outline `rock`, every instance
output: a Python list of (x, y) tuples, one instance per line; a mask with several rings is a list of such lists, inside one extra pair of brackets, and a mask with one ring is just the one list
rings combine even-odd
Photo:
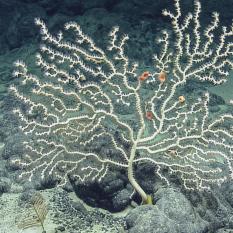
[(64, 232), (65, 231), (65, 227), (63, 226), (59, 226), (54, 230), (57, 232)]
[(117, 211), (123, 210), (124, 209), (128, 206), (130, 202), (130, 198), (129, 198), (131, 194), (129, 190), (125, 189), (124, 189), (120, 191), (114, 196), (114, 197), (112, 201), (114, 209)]
[(233, 233), (233, 230), (231, 229), (222, 228), (218, 230), (217, 229), (216, 233)]
[(10, 179), (5, 177), (1, 177), (0, 180), (0, 194), (3, 193), (9, 192), (11, 187), (11, 181)]
[(139, 233), (143, 232), (152, 233), (202, 233), (207, 229), (207, 222), (201, 219), (199, 215), (195, 212), (190, 202), (186, 198), (183, 194), (176, 191), (171, 188), (167, 188), (165, 189), (160, 189), (157, 193), (158, 200), (154, 206), (150, 205), (139, 206), (130, 212), (126, 218), (127, 229), (129, 233)]
[(116, 212), (125, 209), (128, 205), (130, 201), (130, 196), (132, 192), (131, 187), (127, 186), (128, 182), (126, 181), (126, 177), (122, 176), (116, 172), (115, 173), (111, 172), (104, 177), (100, 182), (93, 182), (89, 181), (84, 184), (77, 181), (73, 178), (69, 179), (72, 185), (77, 196), (90, 206), (103, 208), (108, 210), (112, 212)]
[(221, 111), (221, 108), (217, 105), (213, 106), (211, 106), (210, 105), (209, 110), (211, 113), (215, 113)]
[(223, 105), (225, 104), (225, 100), (220, 96), (213, 93), (210, 93), (210, 97), (209, 104), (210, 106)]

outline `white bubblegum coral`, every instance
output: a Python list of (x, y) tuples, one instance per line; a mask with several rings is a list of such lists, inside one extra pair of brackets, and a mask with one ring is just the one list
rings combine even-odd
[(163, 170), (178, 174), (187, 189), (198, 189), (209, 188), (212, 183), (218, 184), (229, 178), (233, 178), (232, 158), (233, 146), (233, 131), (226, 126), (233, 120), (233, 114), (224, 114), (216, 119), (210, 118), (208, 109), (209, 97), (208, 93), (195, 99), (191, 99), (179, 94), (179, 88), (190, 79), (202, 81), (208, 81), (216, 85), (226, 81), (228, 73), (232, 68), (233, 42), (232, 44), (233, 25), (229, 28), (224, 27), (219, 29), (219, 15), (215, 12), (210, 24), (204, 31), (200, 30), (199, 16), (201, 12), (200, 2), (196, 0), (194, 12), (181, 17), (180, 0), (174, 0), (174, 13), (164, 10), (162, 14), (171, 18), (171, 36), (167, 31), (163, 31), (160, 41), (162, 48), (160, 53), (154, 56), (155, 67), (143, 72), (139, 70), (138, 65), (130, 60), (125, 54), (125, 45), (128, 39), (127, 35), (119, 36), (119, 27), (113, 28), (109, 35), (109, 46), (105, 51), (96, 46), (93, 40), (85, 34), (77, 23), (73, 22), (68, 23), (64, 26), (70, 36), (66, 39), (61, 31), (57, 36), (51, 35), (43, 21), (37, 18), (35, 22), (40, 27), (43, 43), (41, 50), (36, 56), (37, 64), (42, 72), (36, 75), (31, 75), (23, 61), (17, 61), (14, 74), (22, 80), (21, 85), (10, 87), (14, 95), (28, 106), (27, 110), (18, 109), (14, 111), (19, 117), (22, 124), (21, 129), (27, 136), (28, 140), (23, 143), (28, 153), (22, 158), (12, 161), (21, 165), (23, 169), (21, 176), (28, 176), (30, 180), (39, 174), (43, 178), (48, 175), (53, 175), (59, 178), (63, 185), (67, 180), (67, 175), (72, 175), (84, 182), (89, 179), (100, 181), (108, 172), (109, 168), (119, 167), (127, 169), (129, 181), (145, 202), (149, 201), (148, 196), (135, 179), (133, 169), (135, 163), (147, 162), (154, 165), (155, 171), (159, 177), (168, 183), (170, 182)]

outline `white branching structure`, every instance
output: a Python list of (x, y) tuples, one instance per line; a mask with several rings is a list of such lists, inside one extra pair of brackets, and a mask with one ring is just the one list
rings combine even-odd
[[(60, 178), (61, 184), (67, 182), (67, 175), (72, 175), (84, 182), (88, 179), (100, 181), (107, 173), (109, 168), (118, 166), (127, 169), (129, 181), (145, 202), (148, 197), (135, 179), (133, 170), (135, 164), (148, 163), (154, 165), (156, 174), (169, 184), (168, 172), (178, 174), (187, 189), (198, 189), (209, 188), (212, 183), (219, 184), (225, 180), (233, 178), (232, 158), (233, 148), (233, 132), (229, 126), (233, 116), (229, 114), (222, 115), (217, 119), (210, 118), (208, 108), (209, 94), (205, 93), (194, 100), (180, 94), (178, 89), (190, 79), (209, 82), (217, 85), (226, 81), (229, 72), (233, 66), (233, 26), (219, 28), (219, 15), (214, 13), (210, 24), (203, 30), (200, 25), (201, 6), (199, 1), (195, 0), (195, 8), (193, 13), (186, 16), (181, 15), (180, 0), (174, 0), (174, 12), (163, 10), (163, 15), (170, 17), (172, 33), (163, 32), (160, 40), (161, 50), (154, 58), (155, 65), (149, 70), (143, 71), (125, 55), (125, 46), (128, 39), (127, 35), (119, 36), (118, 27), (113, 28), (109, 35), (109, 46), (105, 51), (96, 46), (93, 40), (86, 35), (76, 23), (72, 22), (65, 25), (65, 34), (60, 32), (57, 36), (51, 35), (42, 20), (36, 18), (36, 23), (40, 28), (44, 43), (41, 47), (41, 52), (36, 55), (37, 64), (42, 72), (36, 75), (30, 74), (26, 65), (22, 61), (17, 61), (14, 75), (20, 77), (22, 85), (11, 87), (12, 93), (28, 106), (28, 110), (15, 109), (22, 123), (22, 130), (29, 138), (24, 144), (28, 152), (23, 158), (13, 161), (23, 166), (22, 176), (28, 176), (30, 180), (35, 176), (39, 175), (44, 178), (50, 174)], [(69, 35), (65, 41), (66, 33)]]

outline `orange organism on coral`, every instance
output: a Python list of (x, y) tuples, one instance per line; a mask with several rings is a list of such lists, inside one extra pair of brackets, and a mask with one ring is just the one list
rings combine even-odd
[(146, 113), (146, 117), (148, 120), (152, 120), (154, 116), (152, 112), (151, 111), (147, 111)]
[(178, 100), (180, 103), (184, 103), (185, 101), (185, 97), (183, 96), (179, 96)]
[(161, 71), (158, 76), (158, 81), (159, 79), (160, 83), (164, 83), (166, 80), (167, 76), (165, 72), (163, 71)]
[(144, 71), (139, 78), (140, 81), (145, 81), (143, 80), (149, 79), (147, 78), (151, 75), (149, 71)]

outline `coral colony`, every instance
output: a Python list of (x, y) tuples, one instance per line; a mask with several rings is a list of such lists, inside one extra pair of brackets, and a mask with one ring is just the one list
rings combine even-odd
[[(17, 86), (11, 86), (11, 92), (27, 106), (27, 110), (19, 108), (13, 111), (20, 117), (22, 131), (25, 133), (27, 140), (23, 143), (27, 152), (22, 158), (13, 161), (23, 168), (20, 176), (27, 176), (30, 180), (39, 174), (42, 179), (49, 175), (57, 177), (61, 185), (67, 182), (67, 176), (71, 175), (83, 182), (90, 180), (100, 181), (108, 172), (109, 168), (113, 169), (119, 167), (127, 170), (129, 182), (140, 195), (144, 202), (149, 203), (149, 197), (139, 184), (134, 176), (134, 164), (149, 163), (154, 166), (156, 175), (169, 184), (169, 173), (178, 174), (186, 189), (208, 189), (212, 184), (219, 184), (226, 180), (233, 178), (232, 160), (233, 144), (233, 131), (228, 127), (233, 118), (232, 114), (224, 114), (216, 118), (210, 118), (208, 109), (209, 97), (208, 91), (195, 99), (180, 94), (180, 88), (189, 80), (203, 81), (217, 85), (225, 82), (233, 65), (232, 59), (233, 51), (233, 24), (228, 28), (219, 26), (219, 13), (213, 13), (210, 24), (203, 30), (200, 26), (200, 20), (201, 6), (198, 0), (194, 1), (194, 12), (183, 16), (181, 11), (180, 0), (174, 0), (174, 7), (172, 11), (164, 10), (163, 15), (170, 18), (172, 34), (164, 30), (159, 41), (162, 50), (154, 56), (154, 63), (149, 70), (141, 70), (139, 65), (126, 56), (125, 45), (129, 37), (125, 35), (119, 35), (119, 27), (114, 27), (109, 35), (109, 47), (104, 50), (96, 46), (95, 42), (85, 34), (77, 23), (71, 22), (66, 24), (64, 33), (60, 32), (55, 36), (51, 35), (43, 21), (39, 19), (34, 20), (40, 29), (43, 42), (40, 51), (36, 56), (36, 62), (41, 71), (31, 75), (25, 63), (17, 60), (14, 75), (20, 78), (21, 84)], [(65, 40), (67, 33), (69, 37)]]

